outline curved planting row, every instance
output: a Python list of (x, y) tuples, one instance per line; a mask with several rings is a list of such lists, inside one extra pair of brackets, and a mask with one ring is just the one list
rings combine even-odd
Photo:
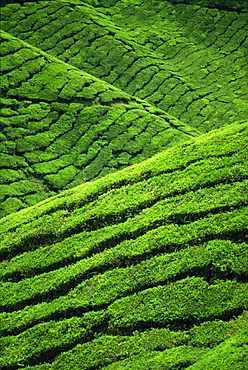
[(38, 204), (1, 219), (0, 305), (2, 355), (0, 369), (50, 370), (65, 369), (160, 369), (165, 368), (210, 369), (213, 363), (220, 364), (220, 369), (244, 368), (246, 361), (248, 288), (247, 283), (247, 185), (246, 147), (248, 124), (233, 125), (182, 144), (126, 169), (61, 193)]
[(77, 1), (69, 2), (55, 0), (49, 1), (7, 4), (2, 10), (2, 26), (4, 30), (57, 57), (65, 62), (104, 80), (130, 94), (143, 99), (171, 114), (182, 121), (200, 129), (204, 132), (247, 117), (248, 108), (247, 99), (247, 11), (234, 10), (227, 7), (219, 8), (216, 1), (208, 8), (206, 2), (200, 2), (201, 6), (184, 2), (155, 1), (151, 2), (135, 1), (108, 1), (91, 2)]

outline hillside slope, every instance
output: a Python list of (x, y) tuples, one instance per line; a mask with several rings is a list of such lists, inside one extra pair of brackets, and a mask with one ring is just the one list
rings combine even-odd
[(36, 203), (63, 190), (100, 177), (143, 160), (169, 147), (215, 128), (246, 120), (248, 115), (247, 60), (247, 8), (243, 0), (236, 1), (223, 7), (222, 0), (210, 1), (165, 1), (117, 0), (25, 1), (4, 0), (1, 4), (1, 26), (4, 30), (1, 34), (1, 73), (0, 196), (0, 217)]
[(84, 1), (77, 0), (67, 1), (48, 1), (7, 4), (2, 10), (2, 28), (9, 33), (78, 68), (108, 82), (130, 94), (143, 99), (181, 120), (205, 132), (235, 121), (245, 119), (248, 114), (247, 62), (248, 8), (243, 6), (244, 1), (236, 1), (234, 9), (217, 5), (224, 1), (198, 1), (204, 6), (198, 6), (195, 1), (171, 1), (151, 0), (147, 1), (137, 0), (118, 1), (114, 0)]
[(248, 9), (246, 0), (40, 0), (3, 0), (0, 5), (1, 32), (0, 141), (0, 370), (247, 370), (248, 356), (248, 245), (248, 169), (247, 165), (248, 143), (248, 72), (247, 63)]
[(199, 132), (159, 109), (142, 100), (135, 98), (108, 84), (53, 57), (2, 31), (1, 58), (1, 71), (4, 73), (1, 80), (2, 107), (1, 112), (1, 125), (0, 161), (2, 168), (0, 172), (0, 191), (1, 197), (0, 217), (35, 203), (63, 189), (77, 185), (141, 161), (175, 143), (182, 142), (193, 136), (199, 135)]
[(0, 290), (1, 314), (1, 369), (49, 370), (84, 369), (122, 369), (172, 369), (212, 369), (215, 364), (220, 370), (245, 369), (247, 364), (247, 308), (248, 304), (247, 267), (247, 194), (248, 175), (246, 167), (248, 123), (239, 123), (215, 131), (169, 149), (141, 163), (63, 192), (38, 204), (1, 219), (0, 276), (2, 281)]

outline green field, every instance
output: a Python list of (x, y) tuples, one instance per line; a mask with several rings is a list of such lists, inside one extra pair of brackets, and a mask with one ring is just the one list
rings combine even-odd
[(247, 370), (248, 356), (248, 250), (247, 245), (248, 223), (248, 83), (247, 53), (248, 21), (247, 1), (241, 0), (170, 0), (74, 0), (28, 1), (4, 0), (0, 6), (1, 30), (0, 213), (0, 370)]

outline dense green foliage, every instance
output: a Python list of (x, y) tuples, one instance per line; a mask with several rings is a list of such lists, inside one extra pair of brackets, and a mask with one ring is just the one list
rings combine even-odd
[(248, 194), (247, 139), (248, 135), (247, 34), (247, 2), (243, 0), (148, 0), (57, 0), (45, 1), (3, 0), (0, 8), (1, 30), (0, 146), (0, 370), (234, 370), (247, 370), (248, 356), (248, 250), (247, 245), (248, 223)]
[(189, 138), (233, 122), (245, 120), (248, 114), (247, 91), (247, 13), (242, 0), (235, 1), (223, 8), (222, 0), (208, 1), (170, 1), (150, 0), (146, 3), (139, 0), (109, 0), (67, 1), (54, 0), (40, 2), (4, 1), (1, 10), (1, 24), (4, 31), (1, 49), (1, 69), (3, 73), (1, 89), (1, 100), (2, 113), (0, 142), (1, 162), (4, 167), (1, 171), (1, 200), (0, 217), (42, 200), (62, 190), (105, 175), (148, 158), (166, 148)]
[[(109, 369), (159, 369), (168, 368), (211, 369), (212, 361), (220, 362), (220, 369), (231, 369), (231, 363), (243, 367), (246, 360), (248, 287), (246, 282), (248, 251), (245, 241), (248, 225), (246, 147), (248, 125), (244, 123), (234, 125), (172, 148), (141, 163), (94, 181), (63, 192), (30, 208), (25, 209), (1, 219), (1, 254), (4, 260), (0, 265), (1, 286), (0, 290), (2, 349), (1, 368), (50, 369), (90, 369), (99, 367)], [(230, 360), (222, 364), (224, 357)]]
[[(144, 99), (185, 122), (204, 131), (221, 126), (227, 121), (232, 122), (246, 117), (248, 108), (246, 99), (247, 89), (246, 85), (247, 73), (245, 69), (247, 54), (247, 13), (201, 7), (193, 4), (171, 4), (167, 1), (154, 1), (144, 2), (140, 0), (118, 1), (107, 1), (99, 1), (99, 7), (94, 7), (82, 1), (65, 2), (51, 1), (24, 5), (10, 4), (3, 9), (3, 29), (12, 34), (76, 67), (104, 80), (132, 95)], [(38, 16), (40, 22), (35, 22)], [(80, 22), (83, 16), (84, 22)]]
[(1, 171), (1, 186), (2, 216), (27, 205), (31, 205), (62, 189), (75, 186), (85, 181), (91, 180), (140, 161), (167, 147), (197, 135), (197, 131), (144, 101), (138, 100), (110, 85), (72, 67), (68, 66), (62, 62), (2, 32), (3, 43), (1, 50), (4, 55), (2, 59), (2, 69), (4, 73), (2, 86), (3, 100), (2, 119), (1, 163), (4, 167)]

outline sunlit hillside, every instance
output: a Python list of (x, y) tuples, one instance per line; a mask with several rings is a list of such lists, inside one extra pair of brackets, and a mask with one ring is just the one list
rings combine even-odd
[(139, 162), (171, 146), (208, 131), (248, 118), (247, 85), (247, 8), (245, 1), (229, 1), (227, 6), (223, 6), (223, 1), (187, 1), (179, 3), (159, 0), (85, 1), (13, 1), (2, 1), (1, 14), (2, 39), (1, 52), (1, 108), (1, 126), (0, 161), (3, 167), (1, 171), (1, 202), (0, 217), (36, 203), (66, 188), (70, 188)]
[(0, 8), (1, 30), (0, 213), (0, 370), (247, 370), (248, 356), (248, 247), (248, 165), (248, 65), (247, 61), (248, 11), (247, 2), (243, 0), (170, 0), (75, 0), (27, 1), (3, 0)]
[(176, 369), (210, 369), (213, 361), (220, 364), (229, 355), (227, 365), (218, 369), (230, 369), (237, 364), (245, 370), (247, 355), (247, 310), (248, 300), (247, 271), (248, 249), (245, 243), (248, 223), (247, 204), (248, 175), (246, 166), (248, 125), (244, 123), (230, 126), (168, 150), (132, 167), (63, 192), (32, 207), (1, 219), (1, 242), (0, 253), (3, 261), (0, 265), (1, 281), (1, 342), (2, 346), (1, 369), (17, 368), (30, 365), (24, 369)]

